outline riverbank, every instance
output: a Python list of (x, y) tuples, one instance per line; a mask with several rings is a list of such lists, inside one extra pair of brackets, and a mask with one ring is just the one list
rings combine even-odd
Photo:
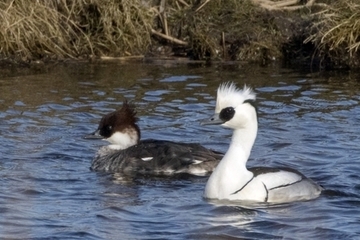
[(163, 0), (123, 1), (119, 0), (103, 1), (98, 0), (86, 1), (50, 1), (44, 0), (34, 1), (18, 0), (0, 3), (0, 26), (3, 30), (0, 34), (0, 43), (1, 49), (0, 58), (2, 64), (22, 64), (43, 63), (68, 59), (84, 60), (118, 58), (124, 59), (163, 58), (176, 58), (181, 57), (193, 60), (216, 61), (241, 61), (252, 62), (264, 65), (274, 62), (280, 62), (289, 66), (298, 65), (319, 69), (354, 69), (360, 66), (360, 57), (358, 49), (360, 42), (359, 33), (360, 5), (354, 1), (310, 0), (309, 1), (231, 0), (224, 1), (218, 0), (181, 0), (167, 1)]

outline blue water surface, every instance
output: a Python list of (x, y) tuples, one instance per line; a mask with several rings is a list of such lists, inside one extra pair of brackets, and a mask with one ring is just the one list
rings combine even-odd
[[(255, 239), (360, 239), (360, 126), (360, 75), (355, 73), (312, 73), (275, 67), (264, 67), (220, 64), (209, 66), (198, 64), (93, 62), (95, 63), (66, 63), (39, 69), (0, 70), (0, 239)], [(213, 115), (217, 87), (223, 81), (234, 81), (240, 86), (247, 84), (254, 88), (257, 94), (259, 109), (259, 132), (248, 166), (285, 166), (297, 169), (323, 186), (326, 190), (319, 198), (311, 201), (277, 205), (244, 206), (225, 202), (209, 202), (201, 197), (208, 177), (185, 176), (163, 177), (152, 177), (146, 176), (134, 178), (90, 171), (89, 166), (96, 150), (107, 142), (83, 140), (83, 136), (95, 130), (99, 121), (103, 115), (120, 107), (125, 98), (136, 105), (143, 138), (153, 138), (184, 142), (197, 142), (215, 150), (226, 152), (232, 132), (219, 126), (201, 126), (199, 122)]]

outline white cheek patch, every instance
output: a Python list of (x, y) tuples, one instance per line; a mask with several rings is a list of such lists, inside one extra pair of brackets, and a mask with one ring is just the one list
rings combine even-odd
[(124, 133), (120, 132), (116, 132), (110, 137), (106, 139), (103, 139), (115, 145), (119, 146), (118, 149), (125, 149), (137, 144), (137, 138), (136, 134), (132, 136), (132, 134), (128, 132)]
[(144, 160), (142, 161), (150, 161), (154, 158), (152, 157), (145, 157), (140, 159)]

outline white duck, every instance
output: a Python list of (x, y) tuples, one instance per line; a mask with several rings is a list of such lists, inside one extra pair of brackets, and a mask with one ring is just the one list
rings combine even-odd
[(229, 149), (224, 156), (209, 178), (205, 188), (204, 197), (209, 199), (230, 200), (258, 202), (281, 203), (313, 199), (319, 196), (323, 188), (299, 172), (293, 169), (287, 168), (258, 167), (247, 169), (246, 164), (256, 137), (258, 128), (257, 110), (253, 103), (256, 99), (255, 94), (251, 89), (245, 86), (243, 90), (237, 89), (234, 83), (225, 83), (218, 87), (215, 114), (210, 120), (202, 123), (203, 125), (208, 124), (220, 124), (225, 127), (233, 129), (233, 134)]

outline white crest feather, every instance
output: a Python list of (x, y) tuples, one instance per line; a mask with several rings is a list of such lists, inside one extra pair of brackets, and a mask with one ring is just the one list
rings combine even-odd
[(235, 84), (236, 83), (231, 82), (227, 82), (220, 85), (217, 91), (217, 99), (216, 104), (215, 113), (219, 113), (223, 108), (229, 107), (233, 107), (235, 108), (246, 100), (250, 99), (254, 100), (256, 99), (256, 95), (255, 94), (251, 88), (244, 85), (244, 89), (238, 89)]

